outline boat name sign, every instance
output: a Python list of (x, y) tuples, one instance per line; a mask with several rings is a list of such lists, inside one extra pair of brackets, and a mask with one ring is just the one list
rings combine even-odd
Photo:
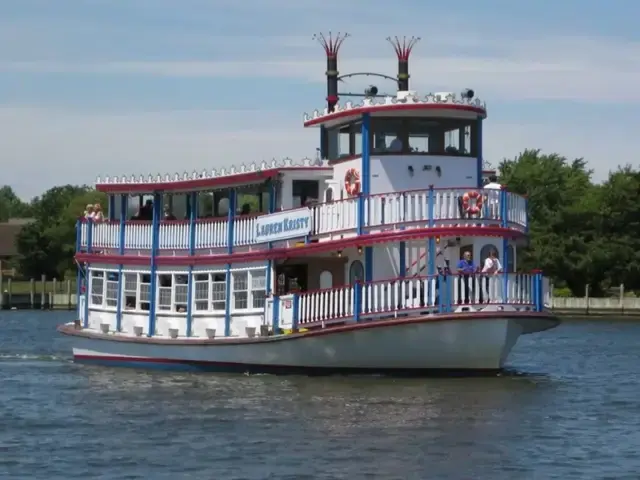
[(255, 230), (256, 240), (262, 242), (268, 242), (285, 240), (308, 235), (311, 231), (311, 212), (309, 208), (301, 208), (258, 217), (255, 223)]

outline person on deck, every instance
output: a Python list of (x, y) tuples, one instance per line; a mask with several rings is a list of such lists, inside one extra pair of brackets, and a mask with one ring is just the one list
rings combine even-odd
[(502, 272), (502, 265), (497, 257), (497, 253), (495, 250), (491, 250), (488, 257), (486, 258), (481, 272), (485, 278), (485, 290), (487, 302), (497, 301), (498, 297), (499, 282), (498, 281), (497, 275)]
[[(458, 303), (470, 304), (470, 297), (473, 297), (472, 276), (476, 270), (470, 251), (464, 251), (462, 259), (459, 260), (457, 267), (458, 278), (457, 282), (458, 288)], [(462, 299), (464, 294), (464, 300)]]

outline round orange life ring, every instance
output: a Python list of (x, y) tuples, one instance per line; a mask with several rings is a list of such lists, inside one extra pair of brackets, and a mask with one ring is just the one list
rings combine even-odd
[[(483, 200), (482, 196), (479, 192), (475, 191), (467, 191), (463, 196), (463, 207), (465, 212), (469, 214), (474, 215), (480, 213), (482, 209), (483, 204)], [(473, 199), (473, 203), (471, 202)]]
[(355, 196), (359, 194), (361, 185), (360, 180), (360, 175), (355, 168), (351, 168), (346, 171), (345, 177), (345, 189), (348, 195)]

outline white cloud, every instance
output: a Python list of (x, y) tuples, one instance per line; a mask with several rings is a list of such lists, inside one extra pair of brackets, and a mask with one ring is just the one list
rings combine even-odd
[[(277, 112), (239, 111), (217, 112), (151, 112), (143, 114), (110, 115), (44, 109), (0, 108), (0, 128), (3, 132), (1, 169), (3, 182), (11, 185), (24, 197), (34, 196), (55, 185), (67, 183), (93, 183), (97, 175), (149, 174), (168, 173), (216, 168), (271, 159), (314, 157), (319, 135), (317, 129), (303, 129), (300, 118), (288, 118)], [(564, 125), (560, 133), (556, 124), (538, 124), (488, 123), (485, 132), (485, 158), (496, 163), (502, 158), (514, 156), (526, 148), (540, 148), (574, 157), (584, 156), (596, 170), (597, 178), (603, 178), (615, 164), (629, 162), (628, 132), (577, 121)]]
[[(412, 86), (425, 93), (450, 89), (454, 91), (470, 86), (486, 99), (496, 98), (526, 100), (568, 100), (592, 103), (629, 102), (640, 103), (640, 44), (633, 44), (579, 37), (558, 37), (539, 41), (527, 40), (490, 39), (484, 42), (487, 51), (493, 51), (492, 55), (479, 55), (424, 52), (424, 45), (417, 46), (410, 62)], [(193, 78), (209, 78), (264, 77), (297, 79), (302, 82), (322, 83), (325, 66), (322, 52), (308, 40), (309, 47), (303, 49), (300, 37), (285, 37), (281, 42), (297, 52), (288, 56), (272, 55), (266, 58), (264, 53), (251, 60), (243, 60), (115, 61), (85, 62), (35, 61), (9, 61), (0, 63), (0, 72), (65, 73), (74, 74), (81, 73)], [(379, 38), (376, 57), (367, 55), (361, 41), (354, 46), (346, 45), (342, 53), (339, 66), (341, 73), (371, 71), (395, 74), (395, 59), (391, 47)], [(270, 45), (278, 42), (271, 38)]]

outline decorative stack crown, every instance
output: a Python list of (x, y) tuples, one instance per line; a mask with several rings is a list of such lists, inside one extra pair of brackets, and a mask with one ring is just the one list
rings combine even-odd
[(398, 84), (398, 91), (409, 91), (409, 72), (408, 63), (411, 52), (414, 46), (420, 41), (420, 37), (413, 37), (409, 38), (405, 37), (401, 39), (397, 37), (388, 37), (387, 40), (393, 47), (396, 53), (398, 61), (398, 72), (397, 76)]
[(334, 37), (330, 31), (328, 37), (321, 33), (312, 37), (322, 46), (325, 51), (327, 60), (327, 68), (326, 72), (327, 82), (327, 109), (332, 112), (339, 99), (338, 92), (338, 80), (339, 74), (337, 64), (337, 59), (340, 48), (345, 40), (350, 34), (338, 32)]

